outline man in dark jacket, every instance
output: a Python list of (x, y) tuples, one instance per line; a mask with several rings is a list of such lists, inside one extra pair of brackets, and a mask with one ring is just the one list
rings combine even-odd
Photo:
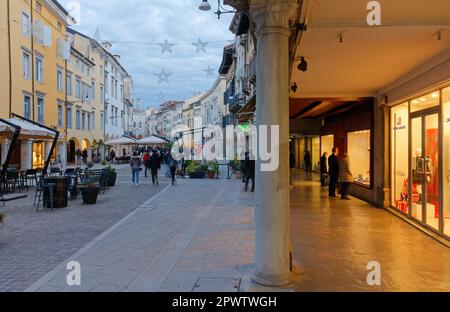
[(159, 185), (158, 176), (158, 170), (160, 169), (161, 165), (161, 160), (156, 150), (153, 150), (152, 154), (148, 162), (148, 167), (150, 168), (151, 172), (152, 179), (153, 185)]
[(329, 196), (332, 197), (336, 197), (336, 191), (339, 175), (339, 164), (338, 159), (337, 157), (339, 153), (339, 149), (336, 147), (333, 148), (333, 153), (328, 159), (328, 166), (330, 179), (329, 192)]
[(321, 180), (321, 186), (326, 186), (325, 182), (328, 171), (327, 163), (328, 153), (326, 152), (324, 152), (321, 158), (320, 162)]
[(251, 178), (252, 181), (252, 187), (251, 192), (254, 192), (255, 190), (255, 160), (251, 160), (250, 157), (246, 162), (246, 172), (245, 191), (249, 190), (248, 189), (248, 185)]

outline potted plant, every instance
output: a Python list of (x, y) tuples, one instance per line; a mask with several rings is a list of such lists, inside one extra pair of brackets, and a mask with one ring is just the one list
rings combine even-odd
[(208, 167), (207, 165), (203, 165), (200, 161), (194, 161), (190, 162), (186, 169), (186, 171), (191, 179), (204, 179), (206, 176), (208, 172)]
[(86, 177), (85, 178), (85, 184), (80, 186), (79, 188), (81, 192), (83, 201), (83, 203), (87, 205), (91, 205), (96, 204), (98, 195), (100, 191), (100, 187), (95, 181), (94, 177), (90, 175), (90, 170), (86, 168), (85, 173)]
[(241, 179), (242, 177), (241, 164), (239, 160), (234, 160), (230, 162), (229, 165), (230, 166), (232, 171), (235, 175), (237, 179)]
[(116, 169), (110, 165), (106, 167), (106, 169), (108, 172), (108, 186), (111, 187), (115, 186), (117, 178), (117, 174)]
[(209, 161), (208, 164), (208, 178), (210, 179), (214, 179), (219, 170), (219, 165), (217, 161)]

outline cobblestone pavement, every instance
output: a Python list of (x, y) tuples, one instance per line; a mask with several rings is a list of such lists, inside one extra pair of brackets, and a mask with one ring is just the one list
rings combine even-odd
[(0, 291), (19, 291), (23, 290), (61, 262), (81, 248), (125, 216), (137, 208), (151, 196), (162, 190), (168, 184), (167, 180), (158, 187), (148, 186), (148, 180), (142, 179), (143, 184), (138, 187), (131, 185), (129, 169), (127, 165), (118, 167), (118, 182), (116, 186), (104, 194), (99, 195), (97, 205), (87, 206), (82, 205), (81, 196), (75, 201), (69, 201), (69, 207), (62, 209), (36, 211), (33, 207), (34, 189), (29, 190), (27, 199), (6, 203), (6, 208), (0, 202), (0, 210), (7, 215), (4, 226), (0, 226)]
[[(210, 290), (237, 290), (241, 278), (249, 275), (253, 261), (253, 209), (254, 194), (240, 192), (242, 183), (234, 180), (179, 180), (177, 184), (166, 189), (144, 204), (108, 231), (62, 263), (27, 290), (32, 291), (191, 291), (197, 286)], [(79, 261), (81, 268), (81, 286), (68, 286), (66, 282), (66, 265), (67, 261)]]
[[(27, 253), (18, 246), (15, 252), (25, 256), (15, 257), (10, 246), (11, 261), (18, 272), (8, 275), (22, 274), (21, 285), (29, 284), (28, 291), (234, 291), (238, 289), (256, 291), (395, 291), (450, 291), (450, 250), (405, 222), (387, 212), (355, 199), (349, 202), (328, 198), (316, 181), (297, 179), (291, 193), (291, 226), (293, 259), (296, 283), (284, 288), (270, 289), (252, 284), (249, 279), (253, 265), (254, 224), (253, 220), (255, 194), (242, 192), (242, 183), (238, 180), (178, 180), (177, 185), (166, 187), (154, 197), (145, 187), (141, 202), (117, 223), (111, 221), (102, 234), (100, 229), (82, 244), (75, 226), (61, 229), (56, 233), (51, 229), (46, 231), (39, 250), (34, 253)], [(366, 282), (368, 261), (378, 261), (381, 265), (382, 286), (369, 287)], [(81, 263), (81, 286), (68, 286), (66, 264), (74, 260)], [(118, 185), (118, 197), (110, 209), (121, 209), (120, 201), (127, 203), (130, 191), (138, 197), (139, 192), (129, 185)], [(51, 257), (65, 247), (63, 243), (74, 240), (78, 242), (69, 255), (59, 255), (58, 260)], [(19, 269), (27, 265), (39, 268), (41, 273), (29, 278), (37, 269), (25, 275)], [(84, 226), (101, 217), (101, 211), (84, 217)], [(63, 240), (49, 252), (53, 239), (68, 232), (67, 239)], [(33, 263), (33, 257), (38, 259), (46, 254), (45, 263)], [(25, 247), (32, 248), (37, 240), (29, 239)], [(15, 225), (26, 232), (27, 224), (22, 222)], [(2, 247), (6, 244), (2, 235)], [(33, 237), (39, 237), (35, 230)]]

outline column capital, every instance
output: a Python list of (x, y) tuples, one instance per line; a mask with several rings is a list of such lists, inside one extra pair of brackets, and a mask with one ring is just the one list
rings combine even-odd
[(274, 32), (283, 33), (290, 36), (289, 25), (290, 19), (295, 13), (297, 5), (291, 0), (250, 0), (250, 13), (253, 21), (256, 25), (256, 32), (257, 36)]

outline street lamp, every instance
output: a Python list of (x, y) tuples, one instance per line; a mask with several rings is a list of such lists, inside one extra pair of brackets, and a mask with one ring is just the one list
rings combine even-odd
[[(218, 0), (218, 7), (216, 12), (214, 12), (218, 17), (219, 20), (222, 14), (232, 13), (236, 13), (236, 11), (232, 10), (228, 10), (224, 8), (220, 2), (220, 0)], [(199, 5), (199, 9), (203, 11), (207, 11), (211, 10), (211, 6), (208, 1), (209, 0), (202, 0), (201, 4)]]

